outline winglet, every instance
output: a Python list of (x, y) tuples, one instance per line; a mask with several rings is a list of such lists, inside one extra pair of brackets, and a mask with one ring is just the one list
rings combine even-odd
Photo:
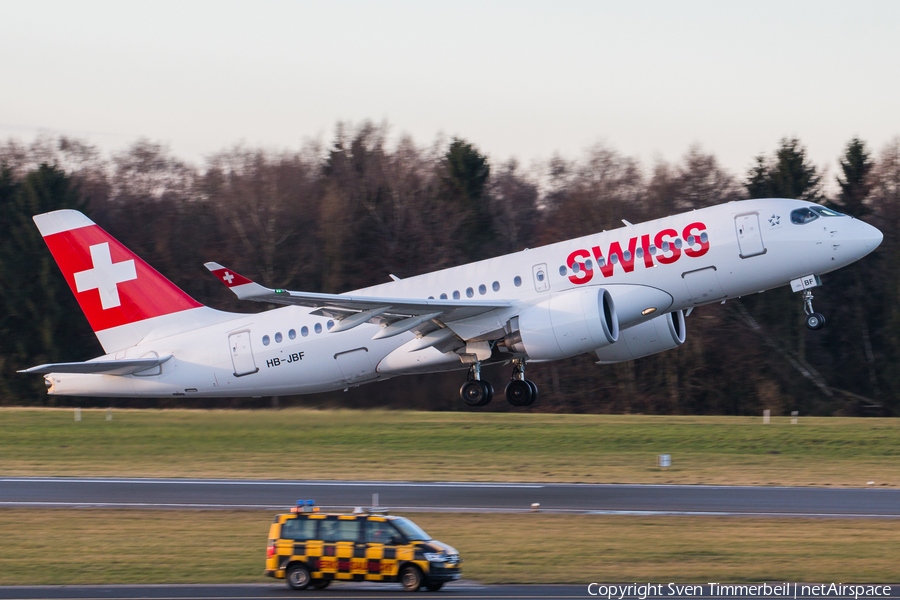
[(208, 262), (203, 265), (241, 299), (251, 299), (258, 296), (272, 293), (273, 291), (244, 277), (232, 270), (226, 268), (215, 262)]

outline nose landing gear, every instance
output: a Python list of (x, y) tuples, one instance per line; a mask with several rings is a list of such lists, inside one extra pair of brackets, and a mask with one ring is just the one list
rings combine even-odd
[(460, 387), (460, 396), (465, 404), (476, 407), (486, 405), (492, 400), (494, 391), (490, 383), (480, 379), (480, 363), (476, 362), (469, 369), (466, 382)]
[(505, 390), (506, 399), (511, 405), (520, 407), (530, 405), (538, 398), (538, 388), (533, 382), (524, 378), (525, 358), (512, 360), (514, 367), (510, 381)]
[(812, 305), (813, 296), (810, 289), (804, 289), (802, 297), (804, 302), (804, 308), (806, 315), (806, 324), (809, 329), (814, 330), (821, 329), (825, 324), (825, 317), (820, 313), (815, 312)]

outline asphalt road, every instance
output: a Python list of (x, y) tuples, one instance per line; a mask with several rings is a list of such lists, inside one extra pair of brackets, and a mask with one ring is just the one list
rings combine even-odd
[[(588, 582), (575, 585), (524, 585), (482, 586), (472, 582), (461, 582), (448, 585), (438, 592), (420, 596), (401, 591), (399, 585), (339, 584), (322, 591), (310, 590), (294, 592), (281, 585), (266, 584), (226, 585), (94, 586), (60, 586), (0, 587), (0, 600), (44, 600), (68, 598), (107, 600), (204, 600), (225, 599), (229, 600), (314, 599), (347, 597), (381, 599), (438, 598), (476, 599), (487, 598), (553, 598), (558, 599), (599, 597), (608, 598), (609, 592), (606, 586), (592, 585)], [(655, 584), (652, 592), (640, 594), (631, 591), (610, 596), (619, 600), (657, 600), (662, 598), (683, 600), (716, 598), (723, 599), (747, 598), (820, 600), (824, 594), (808, 590), (805, 595), (799, 584), (794, 597), (794, 584), (789, 584), (788, 595), (723, 593), (721, 588), (713, 588), (709, 585), (672, 587), (667, 583)], [(859, 597), (868, 600), (875, 598), (896, 599), (900, 593), (900, 585), (877, 586), (877, 595), (859, 593)], [(853, 599), (855, 594), (842, 589), (843, 594), (829, 594), (834, 599)]]
[(374, 493), (380, 506), (404, 511), (460, 511), (511, 512), (528, 511), (533, 503), (539, 503), (541, 512), (653, 515), (729, 515), (858, 518), (900, 518), (900, 489), (703, 486), (612, 485), (421, 482), (291, 481), (179, 479), (39, 478), (0, 478), (0, 506), (84, 506), (118, 508), (250, 508), (284, 510), (300, 499), (314, 499), (319, 506), (344, 510), (372, 504)]

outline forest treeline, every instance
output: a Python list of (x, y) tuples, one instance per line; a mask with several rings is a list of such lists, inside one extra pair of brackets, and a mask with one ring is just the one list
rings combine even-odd
[[(826, 328), (815, 333), (805, 328), (801, 300), (788, 287), (697, 309), (687, 318), (687, 342), (675, 350), (617, 365), (597, 366), (593, 354), (529, 367), (529, 375), (542, 389), (534, 411), (675, 414), (786, 414), (896, 415), (900, 410), (900, 330), (898, 249), (900, 216), (900, 137), (877, 151), (856, 138), (836, 150), (841, 168), (827, 175), (810, 162), (799, 139), (784, 138), (772, 152), (749, 159), (747, 172), (737, 176), (720, 167), (715, 157), (694, 146), (677, 163), (658, 162), (649, 169), (603, 144), (572, 161), (557, 156), (525, 168), (514, 160), (494, 164), (471, 142), (454, 138), (419, 147), (407, 136), (389, 145), (386, 127), (365, 123), (360, 126), (339, 125), (330, 145), (311, 143), (297, 151), (277, 152), (238, 146), (208, 157), (201, 166), (180, 160), (165, 147), (144, 139), (110, 158), (77, 138), (43, 138), (27, 146), (11, 140), (0, 146), (0, 404), (105, 406), (111, 401), (47, 397), (41, 377), (18, 375), (14, 371), (47, 362), (84, 360), (103, 353), (30, 217), (63, 207), (80, 209), (193, 297), (216, 308), (255, 313), (263, 306), (239, 302), (201, 266), (214, 259), (268, 286), (311, 291), (342, 292), (455, 265), (622, 226), (621, 219), (636, 222), (749, 197), (802, 198), (820, 202), (874, 224), (886, 235), (878, 251), (856, 264), (823, 277), (824, 286), (815, 290), (815, 309), (827, 316)], [(456, 395), (465, 372), (401, 378), (331, 394), (281, 399), (114, 400), (113, 405), (170, 407), (337, 406), (466, 410)], [(509, 366), (484, 370), (499, 390), (509, 377)], [(511, 410), (505, 402), (496, 399), (487, 410)]]

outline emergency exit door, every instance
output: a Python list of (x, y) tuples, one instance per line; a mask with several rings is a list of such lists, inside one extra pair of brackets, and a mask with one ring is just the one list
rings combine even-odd
[(549, 278), (546, 264), (533, 265), (533, 278), (536, 292), (543, 292), (549, 290), (550, 288)]
[(232, 333), (229, 337), (230, 350), (234, 371), (234, 375), (238, 377), (255, 373), (259, 370), (255, 364), (255, 360), (252, 352), (250, 336), (250, 332), (245, 330), (240, 332)]
[(735, 217), (735, 222), (740, 254), (741, 258), (746, 258), (763, 254), (766, 252), (760, 229), (758, 213), (739, 215)]

